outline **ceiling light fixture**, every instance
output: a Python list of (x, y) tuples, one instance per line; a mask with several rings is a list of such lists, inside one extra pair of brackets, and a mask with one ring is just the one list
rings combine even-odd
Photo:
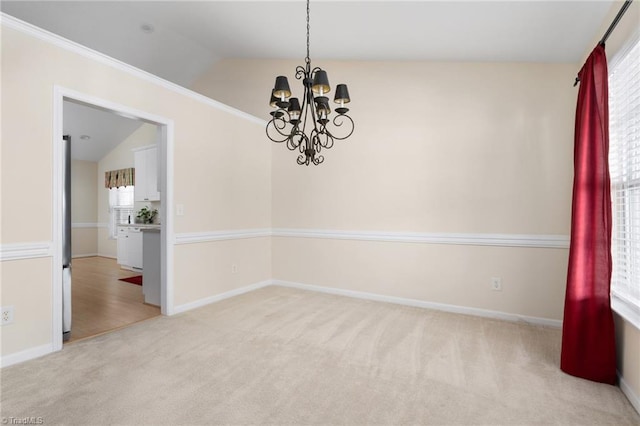
[[(331, 91), (326, 71), (318, 67), (311, 69), (309, 41), (310, 37), (309, 0), (307, 0), (307, 25), (306, 34), (307, 38), (305, 66), (297, 66), (295, 77), (303, 82), (303, 93), (302, 106), (298, 98), (292, 97), (287, 78), (283, 76), (278, 76), (271, 94), (270, 105), (276, 109), (270, 113), (272, 118), (267, 124), (266, 131), (267, 135), (273, 142), (280, 143), (286, 142), (287, 148), (292, 151), (297, 149), (301, 153), (296, 160), (299, 165), (319, 164), (324, 161), (324, 156), (320, 154), (323, 148), (330, 149), (334, 144), (334, 140), (343, 140), (351, 136), (354, 130), (354, 122), (346, 113), (350, 110), (344, 106), (351, 101), (346, 84), (337, 84), (334, 100), (339, 106), (334, 110), (337, 114), (331, 121), (329, 117), (331, 113), (328, 97), (324, 96)], [(326, 126), (331, 122), (341, 132), (340, 136), (329, 130)], [(309, 133), (304, 132), (309, 124)]]
[(81, 141), (82, 140), (86, 140), (85, 141), (90, 139), (92, 138), (88, 135), (84, 134), (80, 136)]
[(150, 34), (154, 32), (155, 30), (154, 26), (150, 24), (145, 23), (140, 26), (141, 31), (142, 31), (147, 34)]

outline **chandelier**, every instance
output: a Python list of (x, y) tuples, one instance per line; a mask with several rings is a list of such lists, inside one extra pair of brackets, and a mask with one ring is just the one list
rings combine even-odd
[[(334, 146), (334, 141), (347, 139), (354, 131), (354, 122), (346, 113), (350, 110), (344, 106), (351, 101), (346, 84), (338, 84), (335, 91), (334, 102), (339, 105), (335, 110), (336, 115), (331, 119), (331, 109), (327, 95), (331, 90), (326, 71), (318, 67), (311, 68), (309, 35), (310, 31), (309, 9), (309, 0), (307, 0), (307, 20), (306, 37), (307, 35), (305, 66), (296, 66), (295, 79), (302, 80), (303, 88), (302, 105), (297, 97), (291, 97), (291, 90), (286, 76), (280, 76), (276, 77), (275, 85), (271, 93), (270, 104), (275, 110), (270, 113), (272, 117), (267, 124), (266, 131), (267, 135), (273, 142), (286, 144), (287, 148), (292, 151), (297, 150), (301, 153), (296, 160), (299, 165), (321, 164), (324, 160), (321, 149), (329, 149)], [(327, 126), (333, 124), (332, 130)]]

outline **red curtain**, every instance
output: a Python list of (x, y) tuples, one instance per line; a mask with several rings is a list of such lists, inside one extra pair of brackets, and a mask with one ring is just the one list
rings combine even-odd
[(580, 82), (576, 112), (574, 158), (574, 174), (571, 237), (562, 340), (561, 369), (572, 375), (599, 382), (614, 384), (616, 379), (615, 333), (610, 301), (610, 283), (612, 267), (611, 252), (611, 201), (608, 156), (609, 145), (608, 84), (607, 64), (604, 46), (598, 45), (590, 55), (578, 75)]

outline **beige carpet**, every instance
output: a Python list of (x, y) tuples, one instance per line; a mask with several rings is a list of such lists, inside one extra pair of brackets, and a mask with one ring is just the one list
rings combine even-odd
[(2, 370), (2, 418), (42, 417), (45, 424), (359, 424), (455, 424), (520, 425), (585, 424), (639, 425), (640, 418), (617, 387), (593, 383), (563, 374), (558, 368), (560, 334), (558, 330), (277, 287), (269, 287), (171, 318), (160, 317), (109, 334), (65, 346), (64, 351)]

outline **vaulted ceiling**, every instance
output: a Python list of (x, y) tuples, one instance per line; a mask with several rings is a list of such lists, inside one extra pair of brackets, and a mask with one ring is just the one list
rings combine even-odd
[[(387, 1), (311, 0), (311, 57), (317, 59), (411, 61), (413, 60), (505, 62), (578, 62), (593, 39), (612, 4), (612, 0), (530, 1)], [(14, 1), (2, 0), (0, 8), (3, 12), (178, 84), (187, 87), (218, 60), (228, 58), (304, 59), (306, 51), (306, 5), (305, 0), (215, 1)], [(122, 140), (139, 127), (139, 123), (80, 105), (65, 104), (65, 132), (72, 134), (77, 158), (96, 161), (112, 148), (115, 140)], [(92, 136), (90, 140), (79, 140), (81, 134)]]
[[(311, 0), (311, 57), (318, 59), (364, 60), (506, 61), (527, 62), (578, 62), (612, 5), (612, 0), (588, 1), (348, 1)], [(224, 58), (270, 58), (303, 59), (305, 55), (306, 4), (304, 0), (272, 1), (3, 1), (0, 8), (4, 12), (186, 87), (218, 60)]]

